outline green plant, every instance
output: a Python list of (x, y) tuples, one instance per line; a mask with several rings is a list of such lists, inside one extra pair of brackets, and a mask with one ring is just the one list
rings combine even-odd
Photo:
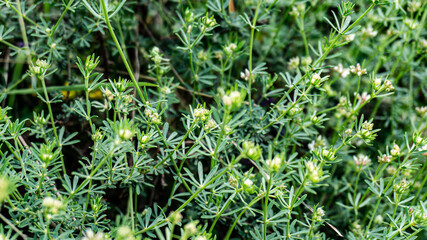
[(0, 114), (0, 239), (320, 239), (426, 239), (427, 214), (426, 203), (427, 109), (426, 104), (427, 2), (374, 0), (365, 2), (248, 0), (172, 1), (107, 1), (50, 1), (0, 0), (1, 103)]

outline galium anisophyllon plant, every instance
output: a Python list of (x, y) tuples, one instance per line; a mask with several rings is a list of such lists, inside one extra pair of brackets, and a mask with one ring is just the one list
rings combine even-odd
[(107, 1), (40, 1), (0, 0), (0, 162), (0, 239), (199, 239), (425, 239), (427, 222), (427, 110), (426, 105), (427, 1), (271, 1), (263, 0), (241, 1)]

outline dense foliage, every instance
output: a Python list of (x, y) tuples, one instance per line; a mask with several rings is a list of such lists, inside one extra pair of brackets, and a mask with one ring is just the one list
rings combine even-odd
[(7, 239), (257, 239), (427, 239), (427, 185), (427, 0), (371, 0), (350, 2), (329, 0), (192, 0), (98, 0), (0, 0), (0, 240)]

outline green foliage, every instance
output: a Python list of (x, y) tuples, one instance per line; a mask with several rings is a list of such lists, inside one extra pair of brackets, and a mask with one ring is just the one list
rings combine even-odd
[(317, 1), (291, 0), (128, 1), (88, 0), (40, 1), (0, 0), (0, 220), (0, 239), (245, 239), (427, 239), (427, 213), (427, 99), (427, 5), (427, 1)]

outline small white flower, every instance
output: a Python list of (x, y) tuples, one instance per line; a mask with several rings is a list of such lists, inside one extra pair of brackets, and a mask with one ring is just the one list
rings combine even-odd
[(352, 33), (354, 34), (349, 34), (344, 36), (344, 40), (350, 42), (354, 40), (356, 35), (357, 34)]
[(367, 71), (365, 67), (363, 70), (358, 62), (356, 66), (350, 66), (350, 71), (354, 74), (358, 75), (359, 77), (362, 76), (362, 75), (367, 73)]
[(357, 99), (361, 101), (361, 105), (362, 104), (369, 100), (371, 97), (368, 93), (367, 95), (367, 92), (363, 92), (362, 95), (358, 94), (357, 95)]
[(288, 66), (289, 70), (292, 70), (298, 68), (300, 61), (299, 57), (293, 57), (295, 58), (291, 58), (288, 62)]
[(88, 229), (85, 234), (85, 237), (82, 238), (82, 240), (103, 240), (104, 238), (104, 234), (101, 232), (99, 232), (95, 234), (92, 229)]
[(371, 163), (371, 159), (367, 156), (362, 154), (358, 154), (357, 156), (353, 156), (353, 159), (356, 165), (360, 167), (366, 166), (370, 164)]
[(365, 36), (370, 37), (374, 37), (379, 33), (373, 29), (371, 25), (368, 25), (368, 27), (363, 27), (362, 30), (362, 34)]

